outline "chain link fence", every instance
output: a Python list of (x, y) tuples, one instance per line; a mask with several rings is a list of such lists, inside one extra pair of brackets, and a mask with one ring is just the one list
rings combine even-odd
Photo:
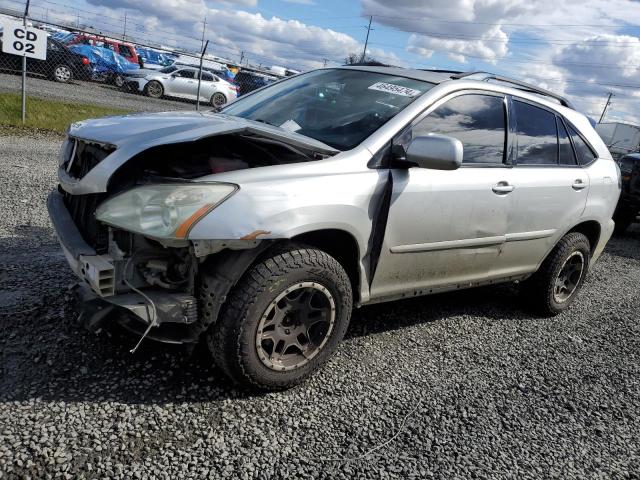
[[(125, 40), (107, 36), (90, 29), (74, 28), (27, 18), (27, 25), (46, 31), (46, 59), (27, 58), (26, 65), (28, 81), (27, 95), (80, 102), (82, 101), (138, 111), (157, 110), (161, 104), (166, 110), (173, 106), (178, 109), (195, 108), (196, 101), (202, 104), (220, 107), (247, 93), (276, 81), (283, 76), (267, 70), (240, 65), (209, 53), (203, 55), (162, 46), (138, 43), (129, 38)], [(20, 92), (21, 84), (22, 57), (4, 52), (3, 43), (8, 35), (5, 27), (13, 22), (22, 24), (25, 18), (0, 11), (0, 92)], [(144, 103), (141, 97), (147, 97)]]

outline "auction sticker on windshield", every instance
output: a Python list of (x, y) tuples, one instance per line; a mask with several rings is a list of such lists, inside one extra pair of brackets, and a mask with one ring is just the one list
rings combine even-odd
[(368, 89), (381, 91), (385, 92), (403, 96), (412, 97), (419, 95), (421, 91), (402, 86), (399, 85), (381, 82), (378, 82), (368, 87)]

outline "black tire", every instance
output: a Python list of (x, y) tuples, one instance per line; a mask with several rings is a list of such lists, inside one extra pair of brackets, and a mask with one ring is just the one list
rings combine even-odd
[(51, 71), (51, 76), (54, 81), (61, 83), (70, 83), (73, 79), (73, 70), (69, 65), (65, 64), (57, 64)]
[[(589, 240), (583, 233), (572, 232), (562, 238), (544, 261), (538, 271), (522, 285), (533, 309), (543, 316), (555, 316), (568, 308), (575, 299), (581, 288), (588, 272), (591, 253)], [(560, 274), (567, 263), (576, 259), (580, 260), (580, 256), (582, 260), (582, 268), (578, 278), (573, 272), (572, 292), (557, 292), (558, 286), (557, 282), (561, 283)], [(564, 294), (567, 298), (562, 300)]]
[[(216, 363), (233, 381), (244, 386), (265, 390), (276, 390), (289, 388), (301, 382), (324, 364), (343, 338), (348, 326), (352, 309), (352, 293), (349, 278), (341, 265), (333, 257), (322, 251), (297, 245), (292, 245), (282, 251), (270, 253), (249, 269), (234, 288), (224, 305), (220, 317), (208, 332), (207, 343)], [(259, 353), (260, 331), (269, 308), (276, 304), (278, 298), (293, 289), (302, 287), (303, 283), (316, 285), (330, 293), (335, 306), (332, 326), (327, 327), (322, 344), (309, 360), (305, 354), (303, 364), (287, 370), (283, 367), (269, 366), (264, 363), (269, 360), (263, 356), (264, 352)], [(308, 334), (309, 346), (313, 345)]]
[(144, 88), (144, 93), (148, 96), (152, 98), (161, 98), (164, 94), (164, 89), (161, 83), (152, 79), (151, 81), (146, 84)]
[(614, 234), (619, 235), (623, 234), (628, 228), (635, 220), (637, 215), (637, 211), (631, 211), (627, 208), (617, 208), (613, 215), (613, 219), (615, 223)]
[(217, 92), (212, 95), (210, 102), (211, 106), (215, 108), (219, 108), (226, 104), (227, 103), (227, 99), (225, 95), (221, 92)]
[(115, 74), (117, 75), (114, 75), (113, 80), (114, 85), (118, 88), (121, 89), (125, 86), (125, 77), (119, 74)]
[(614, 218), (615, 223), (614, 232), (615, 235), (620, 235), (624, 234), (631, 224), (632, 223), (632, 219), (626, 218), (625, 219), (621, 219), (615, 220)]

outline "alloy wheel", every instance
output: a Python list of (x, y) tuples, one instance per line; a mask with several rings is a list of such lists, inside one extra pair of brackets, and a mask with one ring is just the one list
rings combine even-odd
[(226, 102), (226, 98), (223, 93), (216, 92), (212, 97), (212, 98), (211, 102), (214, 107), (219, 107), (225, 104)]
[(64, 83), (69, 81), (71, 77), (71, 73), (70, 69), (66, 66), (64, 65), (60, 65), (55, 68), (54, 75), (57, 81), (62, 82)]
[(558, 303), (566, 302), (575, 292), (579, 285), (584, 273), (585, 261), (584, 255), (579, 251), (574, 251), (565, 261), (556, 279), (554, 286), (554, 300)]
[(322, 350), (330, 336), (334, 326), (336, 310), (334, 298), (327, 288), (315, 282), (301, 282), (290, 287), (275, 298), (266, 309), (261, 318), (256, 333), (256, 346), (259, 358), (265, 366), (273, 370), (284, 371), (302, 367), (310, 361)]

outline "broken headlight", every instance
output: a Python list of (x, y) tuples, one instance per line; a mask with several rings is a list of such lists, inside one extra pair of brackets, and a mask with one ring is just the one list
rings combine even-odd
[(182, 239), (186, 238), (193, 225), (236, 191), (239, 187), (233, 184), (221, 183), (208, 184), (200, 183), (192, 184), (167, 184), (143, 186), (134, 188), (118, 195), (102, 203), (96, 211), (96, 218), (100, 221), (116, 227), (153, 237)]

